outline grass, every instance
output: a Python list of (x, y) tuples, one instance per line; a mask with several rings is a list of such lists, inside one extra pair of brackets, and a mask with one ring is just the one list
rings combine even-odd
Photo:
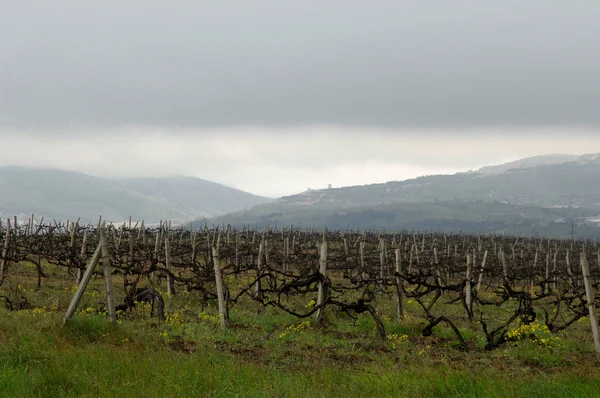
[[(432, 336), (426, 338), (419, 335), (423, 325), (414, 306), (406, 305), (410, 315), (401, 323), (394, 321), (391, 303), (382, 302), (380, 306), (390, 338), (385, 342), (378, 340), (371, 317), (362, 315), (356, 320), (332, 312), (327, 315), (327, 328), (322, 329), (313, 324), (312, 319), (299, 319), (271, 308), (262, 309), (250, 302), (236, 307), (231, 312), (232, 327), (226, 331), (219, 330), (214, 303), (203, 309), (197, 299), (186, 294), (166, 298), (168, 322), (160, 324), (149, 316), (149, 309), (142, 304), (134, 311), (122, 314), (117, 325), (111, 325), (103, 313), (101, 280), (97, 281), (85, 295), (76, 315), (66, 326), (62, 326), (62, 317), (72, 293), (69, 285), (51, 277), (40, 291), (36, 291), (28, 278), (21, 278), (17, 287), (32, 305), (28, 310), (16, 311), (0, 310), (0, 397), (46, 397), (129, 396), (155, 397), (204, 396), (233, 397), (286, 397), (379, 396), (386, 397), (485, 396), (498, 397), (529, 396), (533, 397), (600, 396), (600, 370), (593, 350), (588, 324), (580, 321), (560, 337), (560, 344), (549, 348), (525, 339), (489, 353), (478, 347), (478, 334), (466, 323), (459, 326), (473, 348), (468, 354), (457, 350), (454, 334), (443, 325), (437, 326)], [(15, 286), (2, 286), (7, 292)]]

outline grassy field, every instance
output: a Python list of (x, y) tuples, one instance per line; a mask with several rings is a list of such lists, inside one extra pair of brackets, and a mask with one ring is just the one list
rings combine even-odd
[(422, 324), (416, 303), (407, 302), (408, 316), (401, 323), (394, 320), (391, 299), (383, 297), (378, 305), (389, 335), (387, 341), (380, 341), (370, 316), (361, 315), (356, 321), (343, 314), (327, 313), (325, 328), (316, 326), (313, 319), (298, 319), (271, 308), (263, 309), (251, 301), (231, 309), (231, 328), (221, 331), (213, 303), (203, 304), (195, 295), (182, 292), (175, 296), (165, 296), (167, 321), (161, 323), (150, 317), (148, 304), (139, 304), (135, 310), (119, 314), (118, 325), (111, 325), (103, 313), (104, 297), (100, 278), (87, 290), (76, 316), (64, 327), (61, 319), (72, 295), (72, 288), (63, 276), (55, 275), (45, 280), (42, 290), (35, 290), (35, 278), (24, 276), (12, 277), (2, 287), (0, 294), (12, 298), (25, 297), (28, 303), (25, 310), (15, 311), (0, 307), (0, 397), (45, 396), (51, 397), (114, 396), (164, 397), (173, 396), (309, 397), (356, 396), (468, 396), (529, 397), (600, 396), (600, 368), (593, 350), (588, 319), (580, 321), (548, 344), (530, 340), (514, 342), (492, 352), (484, 352), (482, 338), (467, 321), (459, 326), (470, 347), (469, 353), (460, 351), (453, 332), (440, 324), (431, 337), (421, 337)]

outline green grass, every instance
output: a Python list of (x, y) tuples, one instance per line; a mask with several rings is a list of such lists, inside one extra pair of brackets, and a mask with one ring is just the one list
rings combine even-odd
[(166, 298), (169, 322), (160, 324), (148, 316), (148, 309), (141, 305), (134, 311), (123, 314), (117, 325), (110, 324), (102, 311), (101, 280), (96, 281), (84, 298), (78, 312), (66, 326), (62, 326), (62, 317), (71, 296), (68, 284), (52, 279), (38, 292), (24, 280), (21, 288), (32, 308), (21, 312), (0, 308), (0, 397), (60, 397), (115, 396), (166, 397), (172, 396), (265, 397), (401, 396), (414, 397), (458, 396), (530, 397), (600, 396), (600, 373), (587, 322), (578, 322), (560, 337), (560, 345), (545, 349), (534, 342), (524, 341), (489, 352), (483, 351), (477, 328), (465, 322), (458, 325), (472, 348), (468, 353), (458, 351), (455, 337), (449, 328), (442, 325), (435, 327), (432, 337), (420, 336), (423, 324), (414, 305), (406, 304), (410, 315), (399, 324), (393, 317), (393, 306), (387, 301), (379, 302), (388, 334), (397, 336), (382, 343), (376, 334), (370, 315), (361, 315), (355, 321), (342, 314), (327, 313), (326, 328), (318, 328), (311, 319), (297, 319), (273, 308), (260, 308), (250, 301), (235, 307), (231, 313), (232, 327), (224, 331), (217, 326), (214, 303), (203, 309), (196, 297), (184, 294)]

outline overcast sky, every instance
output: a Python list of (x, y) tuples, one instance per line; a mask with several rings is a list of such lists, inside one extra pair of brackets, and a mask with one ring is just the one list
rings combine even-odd
[(187, 174), (220, 182), (259, 194), (277, 196), (313, 188), (387, 181), (434, 173), (450, 173), (536, 154), (600, 152), (600, 3), (596, 0), (456, 1), (264, 1), (254, 0), (216, 1), (163, 1), (153, 0), (55, 1), (0, 0), (0, 165), (23, 165), (66, 168), (96, 175), (146, 175)]

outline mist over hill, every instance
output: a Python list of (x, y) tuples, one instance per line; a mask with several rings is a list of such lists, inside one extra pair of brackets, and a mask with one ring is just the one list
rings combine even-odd
[(24, 215), (28, 217), (33, 213), (38, 218), (63, 220), (80, 218), (85, 222), (97, 220), (100, 215), (107, 221), (123, 221), (130, 217), (150, 223), (168, 219), (181, 223), (204, 217), (210, 217), (268, 202), (270, 199), (262, 197), (212, 182), (192, 177), (142, 178), (115, 180), (109, 180), (75, 172), (52, 169), (42, 169), (5, 167), (0, 169), (0, 185), (3, 189), (0, 198), (0, 215), (4, 218), (14, 215)]

